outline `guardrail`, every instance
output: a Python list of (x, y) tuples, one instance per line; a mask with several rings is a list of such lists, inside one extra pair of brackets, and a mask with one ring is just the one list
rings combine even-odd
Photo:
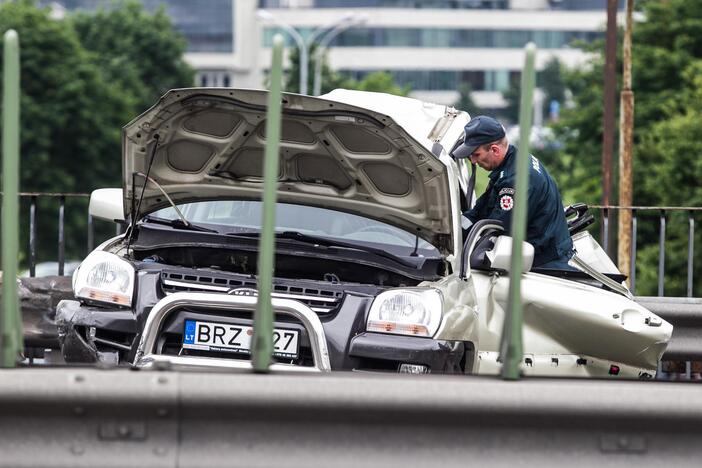
[(476, 466), (698, 466), (702, 453), (702, 402), (697, 385), (654, 382), (532, 378), (508, 382), (496, 378), (358, 374), (298, 375), (194, 372), (188, 373), (82, 369), (31, 369), (0, 370), (0, 467), (31, 466), (59, 467), (126, 466), (174, 467), (179, 466), (235, 467), (274, 466), (347, 467), (387, 466), (402, 467), (426, 466), (465, 467), (467, 462)]
[(693, 297), (694, 283), (694, 249), (695, 227), (695, 216), (702, 214), (702, 207), (677, 206), (632, 206), (628, 207), (616, 206), (590, 205), (591, 209), (598, 210), (602, 224), (602, 235), (601, 244), (606, 251), (613, 257), (610, 247), (610, 221), (617, 212), (624, 210), (630, 211), (632, 216), (631, 233), (631, 250), (630, 271), (622, 273), (628, 273), (630, 290), (636, 294), (637, 265), (636, 261), (640, 218), (653, 218), (658, 224), (658, 243), (659, 253), (657, 267), (657, 296), (665, 296), (666, 235), (669, 230), (668, 221), (672, 214), (680, 214), (687, 215), (687, 255), (686, 286), (686, 297)]

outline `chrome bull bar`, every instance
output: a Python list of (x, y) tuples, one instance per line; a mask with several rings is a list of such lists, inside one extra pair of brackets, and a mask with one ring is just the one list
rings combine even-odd
[[(253, 370), (251, 361), (247, 360), (186, 356), (175, 356), (156, 354), (155, 349), (159, 331), (165, 319), (171, 312), (185, 306), (209, 309), (233, 309), (250, 311), (253, 315), (256, 309), (257, 297), (207, 293), (178, 292), (170, 295), (159, 301), (152, 309), (147, 319), (137, 350), (134, 367), (148, 369), (172, 369), (176, 370), (197, 369), (213, 370), (218, 369), (232, 369)], [(300, 366), (291, 364), (275, 363), (270, 366), (271, 371), (298, 372), (329, 372), (331, 368), (324, 330), (318, 316), (310, 308), (298, 301), (287, 299), (271, 298), (274, 313), (288, 315), (300, 320), (308, 333), (314, 361), (314, 366)]]

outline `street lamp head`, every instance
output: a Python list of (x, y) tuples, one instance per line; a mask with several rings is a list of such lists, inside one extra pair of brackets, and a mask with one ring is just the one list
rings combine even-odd
[(272, 14), (266, 10), (260, 9), (256, 11), (256, 16), (259, 20), (266, 21), (271, 21), (274, 19)]
[(359, 15), (355, 15), (355, 18), (354, 23), (357, 25), (363, 25), (369, 22), (369, 16), (366, 14), (361, 14)]
[(338, 20), (336, 24), (348, 23), (350, 25), (357, 25), (364, 24), (368, 22), (369, 18), (367, 14), (359, 14), (350, 11), (345, 14)]

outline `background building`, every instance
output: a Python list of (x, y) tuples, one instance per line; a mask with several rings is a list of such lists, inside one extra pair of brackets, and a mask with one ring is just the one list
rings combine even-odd
[[(339, 33), (329, 44), (328, 57), (331, 67), (357, 79), (373, 71), (389, 71), (400, 85), (410, 85), (413, 96), (449, 105), (457, 101), (459, 85), (470, 83), (475, 103), (483, 109), (497, 109), (505, 105), (502, 94), (513, 82), (518, 81), (523, 63), (523, 45), (532, 40), (538, 47), (537, 70), (555, 55), (567, 66), (577, 66), (586, 59), (585, 53), (570, 46), (574, 40), (590, 41), (604, 35), (607, 0), (259, 0), (143, 0), (148, 10), (163, 5), (188, 41), (187, 59), (198, 71), (197, 86), (229, 86), (259, 88), (263, 86), (265, 68), (270, 61), (270, 45), (273, 35), (281, 29), (275, 24), (284, 24), (295, 28), (303, 38), (309, 38), (315, 30), (329, 27), (350, 14), (363, 19), (364, 23)], [(102, 6), (108, 7), (112, 0), (64, 0), (51, 2), (57, 10), (93, 9)], [(256, 12), (264, 8), (269, 14), (266, 22)], [(289, 44), (294, 44), (289, 34), (285, 34)]]

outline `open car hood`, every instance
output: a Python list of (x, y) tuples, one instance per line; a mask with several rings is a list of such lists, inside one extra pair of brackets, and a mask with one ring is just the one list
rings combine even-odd
[[(435, 156), (428, 136), (437, 120), (444, 115), (446, 107), (408, 98), (368, 92), (337, 90), (322, 97), (283, 94), (278, 201), (334, 209), (380, 220), (419, 235), (446, 253), (452, 250), (453, 211), (450, 197), (449, 168), (450, 160), (445, 153)], [(166, 194), (175, 204), (218, 199), (262, 199), (262, 165), (266, 140), (265, 129), (267, 91), (223, 88), (188, 88), (168, 91), (157, 104), (123, 128), (123, 179), (125, 214), (132, 219), (148, 172), (153, 182), (147, 183), (137, 218), (169, 205)], [(467, 114), (460, 113), (462, 118), (452, 120), (451, 128), (442, 144), (449, 150), (467, 120)]]

